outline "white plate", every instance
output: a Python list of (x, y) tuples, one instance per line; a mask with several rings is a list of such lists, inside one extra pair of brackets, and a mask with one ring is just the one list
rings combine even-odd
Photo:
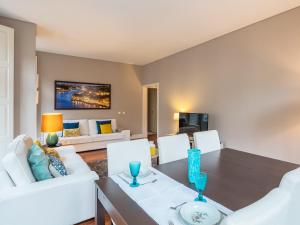
[(206, 203), (200, 202), (191, 202), (182, 206), (179, 212), (179, 213), (181, 217), (187, 224), (194, 225), (214, 225), (218, 223), (221, 219), (221, 215), (219, 211), (217, 209), (210, 205)]
[[(148, 176), (151, 175), (152, 171), (148, 168), (144, 167), (141, 167), (140, 170), (138, 177), (139, 178), (143, 178)], [(130, 177), (128, 178), (132, 178), (131, 174), (129, 169), (127, 170), (126, 170), (123, 172), (125, 176)]]

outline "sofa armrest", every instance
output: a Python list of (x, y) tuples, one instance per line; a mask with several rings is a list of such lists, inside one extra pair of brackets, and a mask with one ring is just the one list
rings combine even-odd
[[(98, 176), (95, 172), (91, 171), (84, 174), (77, 174), (60, 177), (30, 184), (25, 186), (15, 187), (0, 193), (0, 212), (1, 224), (20, 225), (36, 225), (71, 224), (75, 224), (93, 217), (95, 214), (95, 208), (94, 203), (96, 198), (95, 191), (95, 182), (98, 178)], [(55, 215), (50, 219), (49, 215)]]
[(89, 172), (84, 174), (76, 174), (65, 176), (55, 178), (33, 183), (28, 185), (16, 187), (11, 188), (5, 192), (2, 192), (0, 196), (0, 208), (1, 210), (1, 205), (3, 201), (4, 201), (22, 196), (34, 194), (35, 195), (41, 194), (45, 194), (50, 191), (56, 188), (71, 185), (75, 185), (79, 183), (90, 181), (94, 181), (99, 179), (99, 177), (96, 172), (92, 171)]
[(130, 130), (122, 130), (121, 132), (123, 135), (125, 140), (130, 140)]

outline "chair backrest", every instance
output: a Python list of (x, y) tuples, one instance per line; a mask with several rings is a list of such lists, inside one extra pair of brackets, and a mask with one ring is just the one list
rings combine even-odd
[(295, 225), (300, 223), (300, 172), (300, 168), (299, 168), (285, 174), (282, 179), (279, 188), (286, 191), (287, 192), (291, 195), (290, 201), (288, 206), (288, 210), (287, 223), (285, 224), (291, 225)]
[(208, 131), (196, 132), (193, 134), (194, 138), (195, 147), (201, 150), (201, 153), (205, 153), (213, 151), (220, 150), (221, 148), (218, 132), (215, 130), (212, 130)]
[(256, 202), (242, 209), (235, 212), (224, 220), (221, 225), (275, 225), (298, 225), (300, 220), (300, 216), (299, 212), (300, 206), (300, 168), (299, 168), (285, 174), (282, 179), (279, 188), (275, 188), (268, 194), (263, 198)]
[(264, 197), (256, 202), (246, 207), (239, 210), (228, 216), (222, 221), (221, 225), (295, 225), (299, 220), (293, 223), (287, 223), (287, 211), (288, 211), (287, 207), (289, 203), (291, 196), (285, 191), (279, 188), (275, 188)]
[(107, 145), (107, 149), (108, 171), (108, 176), (109, 176), (120, 173), (129, 168), (129, 162), (132, 161), (141, 161), (141, 166), (144, 167), (150, 167), (151, 165), (150, 145), (147, 139), (140, 139), (138, 140), (128, 141), (113, 143)]
[(168, 136), (158, 138), (159, 159), (159, 163), (161, 164), (170, 162), (182, 159), (187, 158), (188, 154), (187, 152), (190, 147), (189, 139), (187, 134), (180, 134), (176, 135)]

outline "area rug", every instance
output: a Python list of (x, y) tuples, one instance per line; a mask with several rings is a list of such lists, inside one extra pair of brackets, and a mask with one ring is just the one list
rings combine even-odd
[(98, 175), (100, 179), (108, 177), (107, 176), (107, 172), (108, 170), (107, 165), (107, 161), (106, 159), (104, 160), (96, 160), (88, 163), (88, 165), (92, 171), (95, 171)]

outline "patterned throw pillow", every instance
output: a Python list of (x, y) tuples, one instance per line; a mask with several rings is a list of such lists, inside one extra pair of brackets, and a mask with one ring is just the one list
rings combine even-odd
[(66, 168), (61, 160), (53, 156), (49, 155), (50, 163), (49, 168), (53, 176), (56, 177), (64, 176), (68, 175), (67, 172)]
[(96, 125), (98, 133), (99, 134), (103, 134), (112, 133), (112, 129), (111, 120), (107, 120), (105, 121), (96, 121)]
[(63, 132), (63, 136), (66, 137), (75, 137), (80, 136), (80, 128), (76, 128), (72, 129), (64, 129)]

